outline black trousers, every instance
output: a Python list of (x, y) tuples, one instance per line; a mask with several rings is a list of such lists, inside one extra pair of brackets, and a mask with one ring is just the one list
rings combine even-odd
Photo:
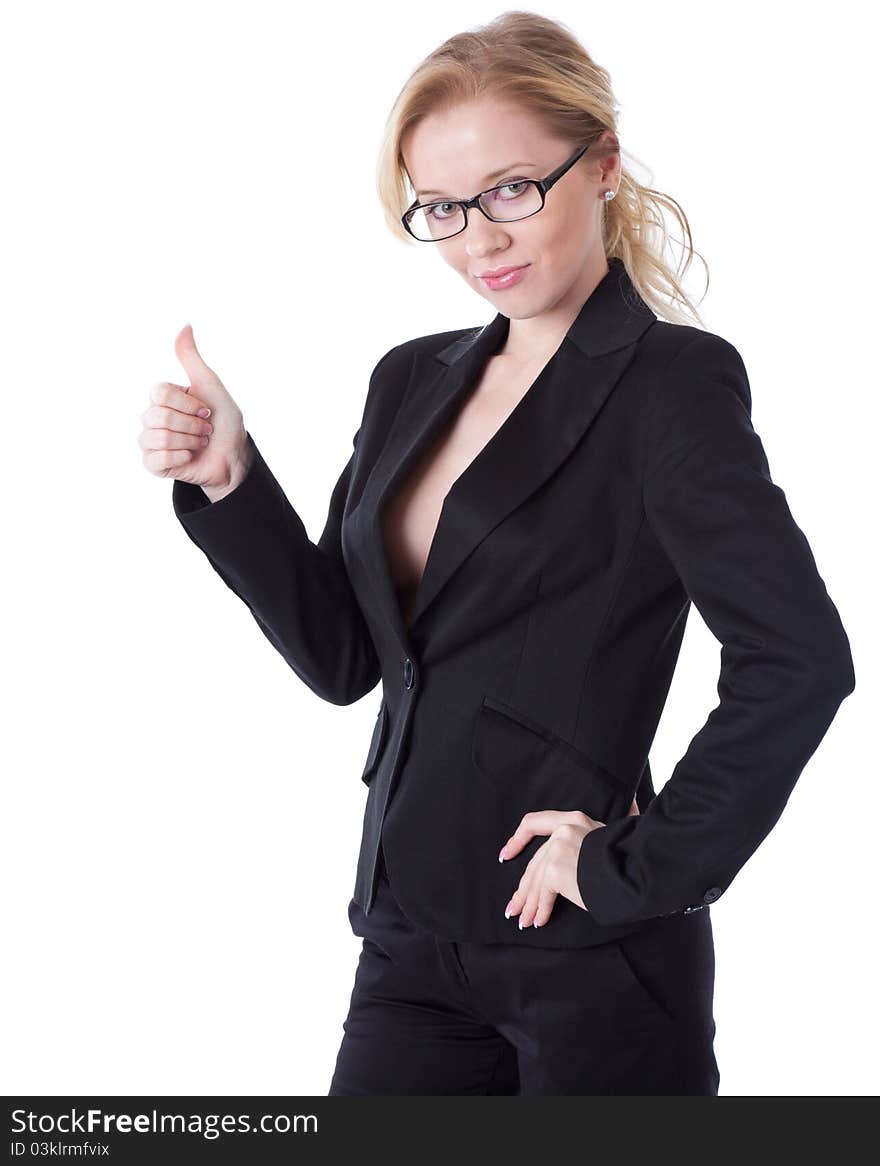
[(400, 911), (384, 869), (373, 909), (368, 917), (352, 899), (348, 908), (353, 934), (364, 938), (329, 1095), (717, 1095), (720, 1076), (714, 1053), (715, 1022), (713, 1016), (715, 957), (709, 909), (657, 919), (638, 932), (592, 948), (548, 950), (521, 945), (460, 943), (442, 939), (414, 924)]

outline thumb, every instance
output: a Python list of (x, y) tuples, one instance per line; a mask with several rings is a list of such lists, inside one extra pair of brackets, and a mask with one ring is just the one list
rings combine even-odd
[(222, 383), (213, 370), (206, 364), (198, 350), (194, 338), (191, 325), (187, 323), (175, 338), (175, 352), (189, 379), (191, 385), (209, 404), (211, 400), (210, 389), (215, 388), (222, 388)]

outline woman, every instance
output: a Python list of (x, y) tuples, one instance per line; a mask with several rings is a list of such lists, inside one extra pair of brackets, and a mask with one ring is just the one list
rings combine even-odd
[[(363, 944), (330, 1094), (716, 1094), (720, 1078), (713, 1048), (714, 951), (709, 909), (777, 820), (796, 780), (855, 681), (847, 636), (751, 425), (749, 380), (734, 346), (685, 322), (664, 295), (691, 305), (651, 238), (661, 202), (688, 225), (671, 200), (643, 187), (622, 167), (609, 77), (563, 27), (532, 13), (507, 13), (479, 31), (454, 37), (423, 61), (400, 93), (389, 121), (378, 181), (391, 227), (431, 247), (498, 311), (487, 327), (417, 337), (387, 352), (373, 372), (352, 456), (334, 490), (325, 531), (314, 545), (244, 426), (241, 412), (199, 355), (188, 325), (175, 343), (190, 386), (158, 385), (140, 438), (149, 471), (174, 478), (174, 512), (303, 682), (326, 700), (350, 704), (382, 682), (383, 693), (363, 775), (369, 789), (350, 922)], [(692, 599), (722, 644), (721, 701), (657, 795), (646, 758), (666, 696)]]

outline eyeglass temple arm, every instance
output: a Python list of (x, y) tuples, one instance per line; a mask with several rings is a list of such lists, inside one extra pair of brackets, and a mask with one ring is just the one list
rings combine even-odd
[(583, 147), (575, 154), (571, 158), (564, 162), (543, 180), (536, 183), (545, 195), (559, 179), (589, 150), (594, 143), (590, 143)]

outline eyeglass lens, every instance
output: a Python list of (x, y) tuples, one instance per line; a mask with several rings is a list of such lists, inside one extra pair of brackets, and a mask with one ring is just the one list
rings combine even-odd
[[(541, 208), (542, 200), (538, 187), (531, 181), (524, 180), (504, 185), (483, 194), (480, 199), (480, 204), (488, 216), (495, 221), (512, 221), (532, 215)], [(464, 212), (460, 206), (450, 202), (436, 202), (427, 206), (418, 208), (410, 214), (408, 221), (413, 234), (420, 240), (435, 241), (446, 238), (461, 231), (465, 224)]]

